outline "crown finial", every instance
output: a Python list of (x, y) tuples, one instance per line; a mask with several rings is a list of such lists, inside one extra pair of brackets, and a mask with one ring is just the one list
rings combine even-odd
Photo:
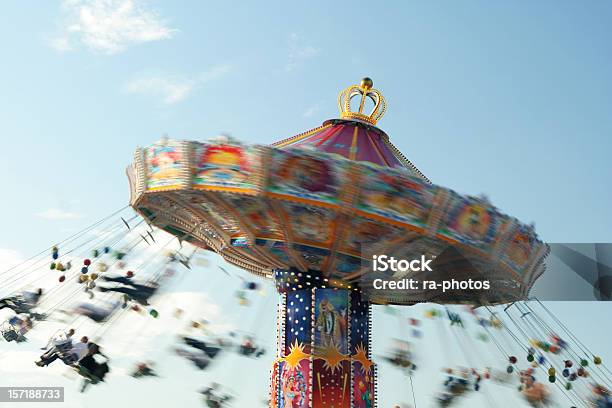
[[(342, 119), (350, 119), (363, 121), (375, 125), (379, 119), (383, 116), (386, 110), (386, 102), (380, 91), (373, 89), (373, 82), (371, 78), (366, 77), (361, 80), (360, 85), (353, 85), (340, 92), (338, 99)], [(365, 108), (365, 103), (368, 98), (374, 103), (374, 107), (368, 112), (364, 112)], [(351, 109), (351, 100), (355, 97), (359, 97), (359, 104), (357, 110)]]
[(368, 90), (372, 88), (373, 87), (373, 83), (372, 79), (368, 77), (364, 77), (361, 81), (361, 87)]

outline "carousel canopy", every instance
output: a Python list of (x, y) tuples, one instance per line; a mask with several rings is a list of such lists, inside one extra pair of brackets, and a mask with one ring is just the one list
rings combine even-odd
[(136, 152), (133, 165), (128, 168), (132, 194), (131, 205), (153, 224), (185, 240), (218, 253), (229, 262), (261, 276), (274, 277), (277, 270), (289, 270), (301, 274), (317, 273), (335, 286), (361, 288), (374, 302), (408, 304), (418, 301), (451, 302), (455, 299), (430, 293), (386, 292), (367, 293), (373, 279), (402, 279), (390, 272), (372, 272), (372, 254), (393, 255), (401, 259), (413, 259), (422, 256), (435, 258), (433, 279), (460, 278), (489, 279), (495, 282), (487, 298), (478, 301), (493, 303), (524, 298), (535, 280), (543, 271), (543, 260), (549, 248), (538, 239), (534, 229), (499, 211), (485, 199), (461, 195), (449, 189), (431, 184), (391, 143), (387, 135), (375, 126), (386, 110), (386, 103), (380, 92), (372, 88), (372, 81), (367, 79), (344, 90), (339, 95), (340, 118), (327, 121), (320, 127), (269, 146), (245, 145), (225, 137), (205, 142), (164, 140)]
[[(337, 154), (351, 160), (368, 162), (381, 166), (406, 169), (416, 176), (428, 180), (390, 141), (388, 135), (380, 129), (374, 126), (383, 115), (386, 110), (386, 101), (380, 92), (372, 87), (372, 79), (364, 78), (359, 86), (355, 85), (347, 88), (340, 93), (338, 103), (341, 114), (341, 119), (328, 120), (318, 127), (272, 144), (273, 147), (284, 149), (293, 148), (308, 148), (331, 154)], [(374, 104), (368, 113), (366, 103), (368, 99)], [(355, 100), (359, 103), (354, 112), (350, 104)]]

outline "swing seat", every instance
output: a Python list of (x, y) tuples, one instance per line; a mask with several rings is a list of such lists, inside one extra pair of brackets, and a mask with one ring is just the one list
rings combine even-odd
[(72, 342), (70, 341), (67, 342), (55, 345), (55, 347), (60, 354), (63, 355), (68, 355), (72, 349)]
[(78, 369), (78, 374), (84, 377), (85, 381), (91, 384), (96, 384), (102, 381), (89, 370), (83, 367), (79, 366)]
[(2, 334), (3, 338), (8, 342), (17, 341), (19, 338), (20, 337), (18, 333), (14, 330), (10, 330), (6, 331), (3, 331)]
[(67, 354), (62, 354), (60, 355), (60, 359), (67, 365), (72, 365), (78, 361), (78, 356), (74, 353), (65, 353)]

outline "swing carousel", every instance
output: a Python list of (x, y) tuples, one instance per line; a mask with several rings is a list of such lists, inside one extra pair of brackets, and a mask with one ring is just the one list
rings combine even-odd
[[(492, 305), (525, 299), (536, 279), (543, 273), (548, 246), (538, 239), (533, 227), (502, 213), (485, 198), (466, 196), (433, 184), (392, 144), (388, 135), (376, 126), (387, 110), (386, 100), (367, 77), (360, 82), (339, 93), (340, 118), (325, 121), (321, 126), (267, 146), (245, 144), (225, 136), (205, 142), (163, 139), (148, 148), (138, 148), (127, 171), (131, 190), (130, 205), (151, 224), (197, 246), (220, 254), (226, 261), (259, 276), (274, 280), (281, 299), (278, 308), (278, 348), (272, 372), (270, 407), (372, 407), (376, 405), (376, 367), (371, 359), (371, 304), (411, 305), (422, 302)], [(432, 272), (418, 273), (410, 277), (438, 281), (451, 278), (459, 280), (485, 279), (491, 282), (491, 290), (375, 290), (372, 283), (377, 279), (400, 281), (407, 276), (390, 271), (374, 271), (370, 262), (374, 254), (385, 254), (399, 259), (432, 258)]]

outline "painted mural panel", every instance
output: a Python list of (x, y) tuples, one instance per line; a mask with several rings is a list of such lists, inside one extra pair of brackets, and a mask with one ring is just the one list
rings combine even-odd
[(255, 238), (278, 239), (283, 239), (282, 233), (277, 226), (274, 218), (271, 216), (269, 208), (263, 206), (261, 200), (256, 197), (245, 195), (232, 195), (228, 194), (225, 198), (230, 204), (234, 211), (240, 214), (241, 219), (254, 234)]
[(286, 362), (281, 362), (281, 380), (279, 408), (308, 408), (310, 405), (310, 360), (305, 359), (300, 361), (296, 367), (292, 367)]
[(287, 252), (288, 250), (285, 242), (281, 241), (260, 240), (256, 240), (256, 244), (260, 245), (265, 247), (269, 253), (281, 262), (289, 266), (292, 262)]
[(309, 269), (318, 270), (323, 270), (324, 265), (326, 260), (330, 253), (330, 251), (326, 249), (315, 247), (303, 245), (295, 244), (293, 247), (294, 249), (306, 263)]
[(335, 259), (333, 269), (336, 273), (336, 274), (341, 276), (353, 273), (359, 271), (363, 267), (369, 267), (369, 260), (362, 260), (361, 258), (345, 254), (337, 253)]
[(195, 188), (202, 187), (211, 187), (230, 188), (251, 190), (256, 188), (256, 179), (259, 168), (260, 158), (256, 147), (247, 148), (240, 145), (222, 144), (200, 144), (195, 148), (195, 153), (193, 173), (193, 185)]
[(430, 185), (415, 177), (410, 176), (403, 172), (387, 169), (378, 169), (364, 164), (362, 170), (361, 191), (356, 206), (358, 210), (387, 218), (420, 228), (425, 226), (430, 211), (432, 207), (433, 199), (437, 187)]
[(268, 190), (273, 193), (288, 195), (301, 199), (317, 201), (330, 204), (338, 204), (341, 186), (340, 182), (345, 179), (347, 164), (340, 160), (334, 160), (328, 157), (303, 150), (297, 152), (275, 149), (270, 150), (270, 165)]
[(517, 270), (522, 270), (527, 267), (531, 258), (539, 249), (543, 244), (537, 241), (537, 238), (533, 229), (526, 226), (520, 225), (512, 234), (503, 254), (503, 261), (514, 269)]
[(499, 226), (502, 221), (501, 216), (490, 204), (480, 199), (473, 197), (463, 197), (453, 192), (447, 213), (448, 215), (440, 227), (438, 232), (454, 240), (484, 249), (493, 242)]
[(355, 216), (350, 218), (350, 223), (347, 227), (345, 238), (340, 244), (339, 250), (343, 252), (348, 252), (366, 258), (370, 258), (372, 254), (385, 253), (385, 246), (396, 242), (401, 239), (408, 239), (416, 233), (410, 232), (403, 228), (371, 220), (364, 217)]
[(182, 166), (181, 164), (182, 156), (177, 142), (168, 141), (166, 144), (156, 144), (146, 149), (145, 154), (145, 159), (147, 171), (147, 188), (151, 190), (171, 188), (178, 188), (181, 184)]
[(287, 216), (291, 223), (290, 225), (294, 241), (299, 242), (316, 242), (325, 245), (330, 245), (332, 238), (332, 229), (335, 213), (329, 209), (312, 207), (287, 203), (282, 206), (287, 213)]
[(336, 348), (342, 354), (348, 354), (347, 334), (348, 324), (348, 294), (346, 290), (324, 289), (315, 289), (315, 350), (321, 350), (327, 348)]
[(373, 368), (371, 366), (367, 371), (361, 363), (356, 361), (352, 363), (353, 367), (353, 385), (352, 390), (354, 403), (352, 408), (372, 408), (374, 405), (374, 387), (375, 389), (374, 379), (372, 373)]

